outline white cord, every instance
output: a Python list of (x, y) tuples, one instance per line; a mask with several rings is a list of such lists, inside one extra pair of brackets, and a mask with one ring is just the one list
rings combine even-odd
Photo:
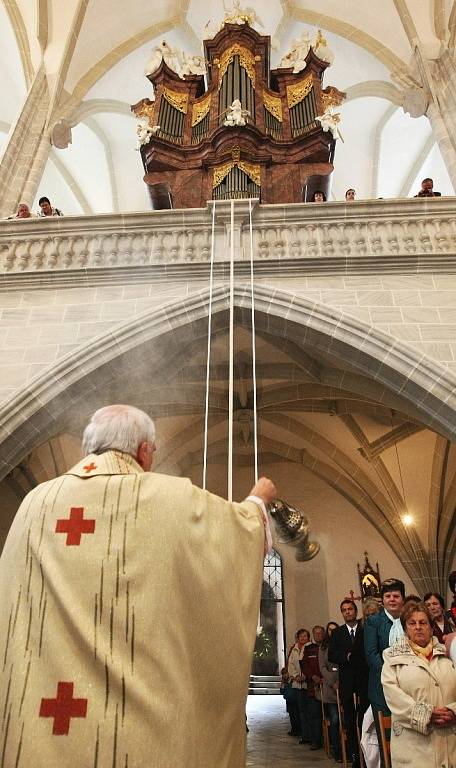
[(255, 309), (254, 286), (254, 281), (253, 262), (254, 258), (253, 239), (252, 210), (251, 199), (249, 199), (249, 217), (250, 239), (250, 267), (251, 289), (251, 314), (252, 336), (252, 367), (253, 389), (253, 415), (254, 437), (254, 462), (255, 484), (258, 480), (258, 429), (257, 406), (257, 392), (256, 369), (256, 347), (255, 324)]
[(229, 421), (228, 442), (228, 501), (232, 502), (233, 494), (233, 404), (234, 388), (233, 384), (234, 374), (234, 200), (231, 200), (231, 225), (230, 262), (230, 289), (229, 312), (229, 412), (228, 417)]
[(204, 448), (203, 471), (203, 489), (206, 489), (207, 469), (208, 435), (209, 394), (210, 376), (211, 337), (212, 317), (213, 274), (215, 246), (215, 216), (216, 200), (213, 201), (212, 218), (211, 243), (210, 272), (209, 291), (208, 324), (207, 362), (206, 379), (205, 419), (204, 432)]

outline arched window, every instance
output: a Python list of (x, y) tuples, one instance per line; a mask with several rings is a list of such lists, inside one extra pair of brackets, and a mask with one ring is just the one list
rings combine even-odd
[(280, 556), (274, 548), (270, 554), (266, 555), (264, 562), (263, 580), (270, 586), (271, 593), (276, 601), (283, 601), (282, 561)]
[(262, 630), (257, 638), (255, 649), (253, 670), (255, 674), (264, 674), (268, 675), (277, 674), (284, 665), (285, 661), (285, 647), (284, 624), (282, 563), (281, 557), (277, 551), (273, 550), (265, 557), (264, 564), (259, 623)]

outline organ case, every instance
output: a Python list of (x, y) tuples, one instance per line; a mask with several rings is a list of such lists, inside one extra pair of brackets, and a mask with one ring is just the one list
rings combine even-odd
[[(302, 201), (309, 177), (321, 179), (321, 188), (327, 192), (332, 169), (335, 143), (331, 133), (323, 130), (316, 118), (324, 113), (330, 97), (342, 99), (344, 95), (334, 88), (322, 90), (323, 74), (328, 65), (310, 48), (306, 58), (305, 70), (295, 75), (292, 68), (270, 69), (270, 38), (259, 34), (247, 24), (225, 24), (212, 40), (203, 41), (207, 68), (207, 86), (203, 75), (186, 75), (181, 77), (164, 62), (149, 77), (155, 88), (155, 103), (145, 99), (131, 108), (138, 117), (147, 114), (150, 126), (160, 126), (140, 149), (145, 172), (144, 181), (151, 187), (161, 184), (168, 186), (174, 207), (204, 207), (209, 199), (257, 197), (264, 203), (289, 203)], [(225, 121), (235, 100), (239, 101), (244, 115), (243, 124), (226, 125)]]

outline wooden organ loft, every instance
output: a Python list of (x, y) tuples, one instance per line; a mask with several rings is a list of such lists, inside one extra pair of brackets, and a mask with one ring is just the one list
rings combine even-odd
[[(257, 197), (264, 203), (292, 203), (310, 199), (315, 188), (328, 192), (333, 165), (335, 142), (330, 131), (324, 131), (315, 118), (329, 107), (340, 103), (344, 95), (334, 88), (322, 89), (322, 78), (328, 63), (318, 58), (313, 49), (308, 50), (305, 70), (295, 75), (292, 68), (270, 70), (270, 37), (260, 35), (246, 23), (241, 25), (226, 23), (213, 39), (203, 42), (207, 69), (207, 89), (204, 75), (186, 75), (182, 78), (163, 61), (149, 77), (155, 88), (155, 102), (145, 98), (131, 108), (136, 117), (147, 120), (154, 132), (141, 147), (142, 161), (153, 207), (205, 207), (208, 200)], [(244, 125), (226, 126), (224, 122), (235, 98), (247, 112)]]

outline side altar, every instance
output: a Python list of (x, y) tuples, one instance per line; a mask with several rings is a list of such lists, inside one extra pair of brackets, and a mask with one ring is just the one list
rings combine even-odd
[(262, 203), (292, 203), (310, 199), (316, 188), (329, 192), (339, 118), (332, 110), (343, 102), (344, 94), (332, 87), (323, 88), (323, 75), (330, 63), (322, 56), (328, 49), (320, 32), (312, 43), (306, 38), (275, 70), (270, 69), (270, 37), (261, 35), (250, 25), (248, 16), (242, 16), (232, 23), (227, 19), (213, 38), (204, 41), (204, 61), (199, 59), (199, 66), (191, 66), (198, 57), (186, 60), (187, 66), (178, 71), (179, 65), (165, 42), (157, 50), (159, 54), (148, 77), (154, 88), (155, 100), (143, 99), (131, 108), (142, 124), (138, 128), (142, 161), (153, 207), (197, 208), (205, 206), (209, 199), (259, 198)]

